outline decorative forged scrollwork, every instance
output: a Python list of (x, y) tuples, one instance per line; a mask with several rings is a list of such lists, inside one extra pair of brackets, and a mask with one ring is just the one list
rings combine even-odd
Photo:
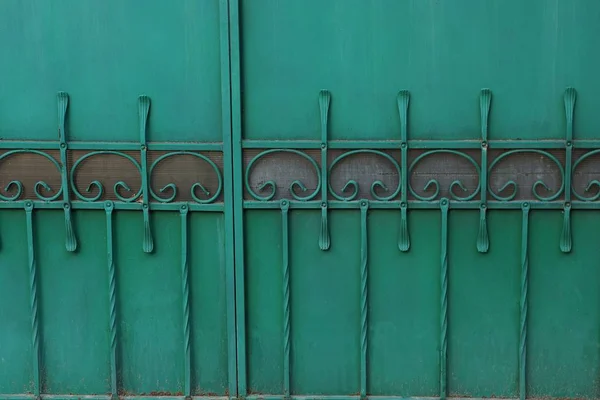
[[(97, 180), (90, 182), (86, 190), (87, 193), (98, 192), (91, 197), (87, 197), (79, 191), (75, 182), (75, 174), (78, 167), (86, 160), (92, 157), (103, 155), (115, 155), (126, 159), (133, 164), (141, 175), (142, 173), (142, 168), (135, 158), (125, 153), (117, 151), (96, 151), (84, 155), (73, 164), (70, 175), (70, 181), (73, 192), (78, 199), (87, 202), (94, 202), (101, 199), (105, 191), (103, 184)], [(142, 188), (130, 197), (125, 197), (120, 194), (120, 189), (131, 193), (131, 188), (123, 181), (117, 181), (113, 188), (114, 195), (121, 201), (129, 203), (138, 200), (142, 194)]]
[[(595, 189), (596, 193), (590, 197), (583, 196), (576, 191), (575, 187), (576, 186), (572, 184), (571, 190), (573, 195), (578, 199), (582, 201), (589, 202), (597, 201), (600, 197), (600, 180), (594, 179), (587, 183), (585, 188), (585, 192), (590, 192)], [(600, 149), (595, 149), (597, 150), (590, 151), (581, 156), (573, 165), (572, 172), (574, 174), (578, 166), (587, 159), (595, 155), (600, 154)]]
[[(60, 197), (64, 189), (62, 186), (57, 190), (55, 194), (47, 196), (42, 193), (42, 189), (46, 192), (51, 192), (54, 190), (45, 181), (41, 180), (35, 183), (33, 191), (36, 197), (40, 200), (48, 202), (54, 201)], [(8, 151), (0, 155), (0, 163), (6, 159), (17, 154), (33, 154), (41, 156), (50, 161), (56, 168), (59, 174), (61, 173), (61, 165), (53, 157), (46, 153), (36, 150), (19, 149)], [(4, 195), (0, 193), (0, 201), (14, 201), (19, 200), (23, 193), (23, 185), (21, 181), (17, 180), (11, 180), (4, 189), (7, 194), (14, 191), (14, 194)]]
[(460, 188), (463, 192), (467, 192), (468, 190), (460, 179), (456, 179), (449, 185), (449, 195), (453, 200), (462, 201), (468, 201), (473, 199), (479, 192), (481, 187), (481, 183), (479, 180), (480, 172), (480, 168), (477, 162), (470, 156), (460, 151), (445, 149), (441, 149), (437, 150), (430, 150), (418, 156), (411, 164), (409, 168), (409, 176), (408, 187), (410, 192), (417, 200), (426, 201), (432, 201), (439, 197), (440, 191), (440, 182), (436, 179), (430, 179), (424, 186), (423, 191), (428, 191), (433, 185), (434, 193), (430, 196), (419, 195), (413, 188), (410, 182), (410, 178), (416, 165), (430, 155), (443, 153), (457, 155), (467, 160), (471, 164), (473, 165), (477, 173), (478, 179), (477, 187), (475, 189), (472, 193), (465, 196), (460, 196), (455, 193), (455, 188)]
[(257, 189), (262, 192), (269, 188), (270, 192), (267, 196), (262, 196), (254, 191), (250, 184), (249, 179), (252, 171), (257, 162), (265, 156), (276, 153), (287, 153), (297, 155), (310, 162), (315, 171), (317, 179), (317, 187), (313, 192), (305, 196), (298, 195), (297, 191), (306, 192), (308, 190), (305, 184), (301, 181), (297, 179), (292, 182), (289, 187), (290, 194), (295, 200), (302, 201), (309, 201), (315, 198), (320, 193), (322, 182), (322, 178), (319, 166), (315, 160), (305, 153), (298, 150), (290, 149), (271, 149), (260, 152), (257, 156), (256, 154), (247, 165), (244, 180), (247, 192), (256, 200), (261, 201), (271, 201), (276, 195), (277, 190), (275, 181), (269, 180), (261, 184)]
[[(218, 182), (218, 187), (212, 195), (201, 182), (197, 182), (192, 185), (190, 190), (190, 194), (192, 198), (196, 203), (203, 204), (211, 203), (219, 197), (222, 191), (223, 181), (221, 173), (217, 165), (209, 158), (199, 153), (187, 151), (177, 151), (168, 153), (161, 156), (154, 161), (150, 167), (150, 175), (151, 177), (156, 166), (164, 160), (174, 156), (193, 156), (208, 163), (217, 176)], [(151, 196), (158, 202), (169, 203), (175, 199), (177, 195), (177, 187), (175, 183), (169, 183), (159, 190), (161, 194), (170, 190), (171, 194), (169, 197), (165, 198), (160, 197), (153, 189), (151, 185), (149, 186)], [(196, 190), (199, 190), (208, 198), (204, 199), (199, 198), (196, 194)]]
[[(345, 201), (352, 201), (359, 195), (359, 183), (353, 179), (348, 180), (342, 188), (342, 192), (346, 192), (351, 191), (347, 196), (336, 193), (331, 184), (333, 172), (334, 168), (344, 160), (358, 154), (372, 154), (383, 158), (393, 165), (398, 175), (398, 180), (400, 180), (401, 174), (401, 169), (399, 164), (393, 157), (386, 153), (378, 150), (368, 149), (362, 149), (358, 150), (355, 150), (344, 153), (334, 159), (329, 168), (329, 191), (332, 196), (338, 200)], [(401, 192), (401, 182), (399, 181), (396, 189), (386, 196), (382, 196), (377, 193), (378, 190), (388, 192), (391, 190), (380, 180), (375, 180), (370, 187), (371, 196), (376, 200), (383, 201), (388, 201), (394, 199)]]
[[(539, 193), (538, 190), (542, 188), (549, 192), (553, 191), (543, 180), (539, 179), (533, 184), (532, 189), (533, 196), (540, 201), (552, 201), (558, 198), (564, 190), (565, 184), (564, 175), (565, 177), (564, 169), (560, 161), (553, 155), (547, 151), (535, 149), (517, 149), (515, 150), (511, 150), (501, 154), (493, 160), (488, 169), (489, 176), (491, 177), (495, 166), (502, 160), (512, 155), (529, 153), (541, 155), (551, 160), (559, 168), (561, 179), (561, 186), (553, 195), (545, 196)], [(495, 193), (492, 187), (490, 178), (488, 182), (488, 191), (493, 198), (499, 201), (512, 201), (517, 195), (517, 183), (512, 179), (508, 181)], [(507, 196), (499, 195), (510, 187), (512, 187), (512, 192)]]

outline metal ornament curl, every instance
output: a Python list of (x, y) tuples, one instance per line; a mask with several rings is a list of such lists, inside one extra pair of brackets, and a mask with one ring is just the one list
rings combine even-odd
[[(561, 178), (561, 186), (556, 192), (556, 193), (550, 196), (543, 196), (538, 193), (538, 189), (542, 187), (547, 191), (553, 191), (544, 181), (540, 179), (535, 182), (532, 187), (533, 196), (540, 201), (552, 201), (558, 198), (565, 188), (565, 174), (564, 169), (559, 160), (549, 152), (543, 150), (533, 149), (515, 149), (503, 153), (498, 157), (493, 160), (489, 167), (488, 171), (490, 178), (494, 167), (502, 160), (510, 156), (518, 153), (522, 154), (529, 153), (539, 154), (545, 156), (556, 164), (560, 172)], [(512, 179), (505, 183), (496, 194), (491, 185), (491, 178), (488, 181), (488, 190), (490, 195), (496, 200), (505, 202), (507, 201), (511, 201), (517, 196), (517, 183)], [(514, 188), (511, 194), (507, 196), (502, 196), (498, 194), (510, 187)]]
[[(597, 201), (600, 197), (600, 181), (596, 179), (593, 179), (586, 185), (585, 192), (589, 192), (596, 188), (597, 193), (590, 197), (583, 196), (576, 191), (574, 185), (571, 186), (572, 194), (578, 199), (582, 201), (589, 202)], [(600, 154), (600, 149), (595, 149), (597, 150), (590, 151), (586, 153), (582, 156), (573, 164), (572, 173), (573, 174), (578, 166), (584, 161), (588, 158), (597, 154)]]
[[(80, 192), (75, 184), (75, 173), (78, 167), (87, 159), (100, 155), (116, 155), (124, 158), (131, 162), (137, 169), (141, 176), (142, 173), (142, 169), (139, 163), (131, 156), (122, 152), (116, 151), (96, 151), (84, 155), (76, 161), (71, 169), (70, 178), (70, 182), (73, 192), (78, 199), (87, 202), (94, 202), (100, 200), (104, 193), (104, 185), (98, 180), (91, 181), (86, 190), (87, 193), (92, 193), (95, 187), (97, 194), (92, 197), (86, 197)], [(131, 197), (124, 197), (119, 193), (120, 189), (131, 192), (131, 188), (123, 181), (117, 181), (113, 187), (114, 196), (121, 201), (128, 203), (133, 202), (140, 198), (142, 192), (142, 188)]]
[(258, 160), (270, 154), (277, 153), (289, 153), (297, 155), (309, 161), (315, 170), (317, 177), (317, 186), (313, 193), (306, 196), (301, 196), (296, 193), (296, 189), (305, 193), (308, 189), (300, 180), (294, 180), (290, 185), (289, 190), (291, 195), (295, 200), (302, 201), (309, 201), (315, 198), (320, 192), (322, 183), (322, 179), (319, 167), (315, 160), (303, 152), (292, 149), (270, 149), (264, 151), (253, 157), (247, 166), (244, 181), (247, 191), (255, 200), (262, 201), (270, 201), (276, 196), (276, 183), (272, 180), (268, 180), (258, 187), (258, 191), (263, 191), (270, 187), (270, 193), (265, 196), (261, 196), (252, 189), (249, 182), (249, 178), (253, 168)]
[[(479, 178), (481, 176), (479, 164), (470, 156), (457, 150), (441, 149), (437, 149), (428, 151), (418, 156), (411, 164), (409, 168), (409, 176), (412, 176), (413, 169), (422, 160), (430, 155), (442, 153), (457, 155), (469, 161), (474, 167)], [(470, 194), (466, 196), (460, 196), (454, 193), (456, 186), (466, 193), (467, 189), (460, 179), (456, 179), (449, 185), (449, 195), (453, 200), (462, 201), (470, 201), (480, 192), (481, 186), (480, 180), (475, 190)], [(432, 185), (435, 188), (434, 193), (430, 196), (422, 196), (416, 193), (412, 186), (409, 178), (408, 185), (409, 192), (418, 200), (425, 201), (433, 201), (440, 195), (440, 182), (436, 179), (432, 179), (427, 182), (423, 189), (425, 191), (429, 190)]]
[[(17, 154), (32, 154), (39, 155), (49, 160), (56, 168), (59, 174), (61, 173), (61, 165), (50, 155), (41, 151), (29, 149), (19, 149), (8, 151), (0, 155), (0, 162), (5, 159)], [(47, 192), (51, 192), (53, 190), (45, 181), (41, 180), (35, 183), (33, 192), (37, 198), (43, 201), (48, 202), (54, 201), (60, 197), (63, 192), (63, 188), (62, 185), (54, 195), (46, 196), (42, 194), (41, 189)], [(0, 193), (0, 201), (17, 201), (23, 195), (23, 185), (21, 181), (17, 180), (11, 180), (4, 189), (5, 192), (15, 191), (15, 194), (7, 196)]]
[[(216, 173), (218, 180), (218, 187), (212, 196), (210, 192), (199, 182), (194, 183), (191, 188), (190, 191), (191, 196), (196, 203), (207, 204), (216, 200), (220, 195), (222, 191), (223, 183), (222, 177), (218, 167), (214, 162), (207, 157), (199, 153), (187, 151), (178, 151), (165, 154), (155, 160), (150, 167), (149, 175), (151, 176), (156, 166), (165, 159), (175, 156), (182, 155), (187, 155), (195, 157), (207, 162)], [(153, 189), (150, 184), (149, 187), (151, 196), (157, 201), (163, 203), (170, 203), (177, 197), (177, 186), (173, 183), (169, 183), (160, 190), (160, 194), (169, 191), (172, 193), (170, 197), (164, 198), (160, 197)], [(201, 190), (204, 195), (208, 197), (207, 199), (198, 198), (195, 193), (197, 189)]]
[[(332, 173), (335, 166), (347, 158), (357, 154), (372, 154), (383, 157), (389, 161), (395, 168), (398, 174), (398, 178), (400, 181), (401, 173), (401, 169), (399, 164), (393, 157), (386, 153), (378, 150), (368, 149), (361, 149), (359, 150), (355, 150), (344, 153), (334, 159), (329, 168), (329, 176), (332, 176)], [(342, 192), (346, 192), (352, 187), (352, 192), (346, 196), (340, 195), (333, 190), (330, 178), (328, 186), (330, 194), (339, 201), (352, 201), (359, 195), (359, 184), (355, 180), (351, 179), (342, 187)], [(397, 188), (390, 194), (386, 196), (381, 196), (376, 193), (378, 188), (388, 193), (389, 191), (388, 187), (380, 180), (376, 180), (371, 184), (370, 191), (371, 195), (375, 200), (382, 201), (388, 201), (397, 197), (401, 190), (401, 182), (399, 181)]]

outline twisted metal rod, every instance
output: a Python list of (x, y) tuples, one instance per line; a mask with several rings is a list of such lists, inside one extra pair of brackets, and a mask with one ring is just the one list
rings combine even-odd
[(290, 393), (290, 372), (291, 334), (290, 327), (291, 323), (290, 318), (290, 280), (289, 257), (289, 237), (288, 220), (289, 202), (283, 199), (280, 204), (282, 219), (282, 273), (283, 277), (282, 282), (283, 306), (283, 370), (284, 396), (289, 399)]
[(360, 395), (362, 399), (366, 398), (367, 392), (367, 373), (368, 329), (368, 260), (367, 217), (369, 204), (367, 200), (360, 201), (361, 217), (361, 266), (360, 270), (361, 290), (361, 355), (360, 366), (361, 364), (360, 375), (361, 382), (360, 389)]
[(441, 219), (441, 268), (440, 272), (441, 284), (440, 323), (440, 399), (445, 399), (447, 395), (447, 359), (448, 313), (448, 223), (448, 217), (449, 201), (445, 198), (440, 199)]
[(182, 279), (183, 317), (184, 360), (184, 394), (188, 399), (191, 395), (191, 350), (190, 327), (191, 323), (190, 314), (190, 296), (189, 273), (188, 250), (188, 240), (187, 236), (188, 228), (188, 215), (189, 207), (185, 204), (180, 207), (181, 227), (181, 257)]
[(110, 343), (110, 366), (111, 388), (111, 395), (112, 399), (118, 398), (117, 365), (117, 345), (116, 306), (116, 270), (113, 251), (113, 240), (112, 213), (114, 209), (114, 203), (111, 201), (106, 201), (104, 205), (106, 216), (107, 242), (106, 241), (107, 251), (108, 277), (109, 283), (108, 287), (109, 303), (109, 321)]
[(29, 277), (30, 289), (30, 302), (31, 324), (33, 360), (33, 378), (34, 394), (36, 398), (40, 398), (41, 387), (40, 376), (40, 356), (39, 333), (38, 297), (37, 277), (35, 253), (34, 248), (33, 225), (33, 202), (27, 201), (24, 206), (26, 213), (27, 242), (28, 248)]
[(520, 300), (520, 329), (519, 352), (519, 394), (520, 400), (526, 400), (526, 366), (527, 344), (527, 324), (528, 302), (528, 269), (529, 265), (528, 248), (528, 231), (529, 209), (530, 211), (529, 203), (526, 202), (522, 204), (522, 233), (521, 256), (521, 277)]

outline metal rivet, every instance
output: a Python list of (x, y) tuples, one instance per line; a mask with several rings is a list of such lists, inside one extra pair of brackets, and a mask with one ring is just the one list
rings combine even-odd
[(285, 200), (283, 200), (282, 203), (282, 205), (285, 205), (283, 206), (287, 205), (287, 201)]
[(484, 209), (488, 208), (487, 207), (487, 205), (485, 204), (481, 204), (481, 208)]
[(326, 202), (322, 202), (321, 205), (322, 208), (326, 208), (327, 207), (327, 203)]
[(146, 146), (145, 145), (141, 145), (141, 150), (146, 150)]
[(70, 205), (68, 204), (64, 204), (64, 208), (65, 210), (69, 210), (70, 209)]
[(488, 145), (487, 141), (482, 141), (481, 145), (482, 147), (483, 148), (487, 148)]
[(570, 202), (566, 202), (565, 205), (566, 208), (570, 208), (571, 207), (571, 203)]
[(146, 209), (148, 208), (148, 205), (147, 204), (143, 204), (143, 208)]
[(402, 149), (404, 149), (408, 146), (407, 145), (406, 143), (402, 143), (401, 146)]
[(321, 144), (321, 149), (324, 149), (328, 146), (324, 143)]
[(523, 207), (527, 207), (525, 208), (529, 207), (529, 203), (528, 202), (524, 202), (526, 203), (523, 203)]
[(59, 147), (64, 149), (66, 146), (66, 144), (65, 143), (61, 143), (60, 145), (61, 146)]
[(367, 205), (368, 204), (364, 201), (362, 201), (361, 203), (361, 207), (362, 205), (363, 207)]
[(403, 208), (406, 208), (407, 207), (407, 203), (405, 202), (401, 202), (400, 206)]
[(567, 141), (566, 145), (568, 146), (566, 147), (571, 147), (572, 146), (572, 142), (571, 141)]

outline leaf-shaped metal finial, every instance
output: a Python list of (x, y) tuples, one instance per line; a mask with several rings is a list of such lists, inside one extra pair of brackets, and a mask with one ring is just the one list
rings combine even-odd
[(492, 93), (490, 89), (486, 88), (481, 90), (480, 99), (481, 126), (482, 141), (487, 141), (488, 137), (489, 117), (491, 105)]
[(480, 222), (478, 235), (477, 240), (477, 248), (478, 252), (483, 253), (488, 252), (489, 248), (489, 240), (487, 222), (486, 215), (487, 207), (483, 203), (480, 208)]
[(327, 90), (321, 90), (319, 94), (319, 102), (321, 122), (321, 138), (324, 144), (327, 140), (327, 133), (328, 125), (329, 111), (331, 100), (331, 93)]
[(565, 161), (564, 183), (565, 197), (564, 196), (565, 203), (563, 207), (563, 226), (560, 243), (560, 248), (562, 252), (567, 253), (571, 251), (572, 246), (570, 212), (571, 211), (572, 175), (573, 164), (572, 166), (574, 111), (577, 93), (574, 88), (570, 87), (565, 90), (564, 96), (565, 116), (566, 120)]
[(328, 159), (327, 155), (328, 147), (328, 125), (329, 111), (331, 100), (331, 93), (327, 90), (321, 90), (319, 94), (319, 102), (321, 126), (321, 173), (322, 181), (321, 192), (322, 200), (321, 211), (322, 215), (321, 222), (321, 226), (319, 238), (319, 246), (321, 250), (325, 251), (329, 249), (330, 245), (330, 241), (328, 225), (328, 213), (327, 209), (329, 181), (328, 180)]
[(62, 91), (57, 93), (58, 117), (58, 123), (59, 143), (65, 143), (66, 141), (65, 125), (67, 109), (68, 107), (69, 97), (67, 93)]
[(488, 169), (488, 141), (489, 117), (491, 105), (492, 93), (490, 89), (485, 88), (480, 91), (480, 107), (481, 129), (481, 158), (480, 181), (481, 192), (480, 211), (480, 218), (479, 229), (477, 239), (477, 250), (481, 253), (486, 253), (489, 249), (489, 240), (487, 222), (487, 203)]
[(571, 251), (572, 247), (571, 223), (570, 219), (571, 205), (569, 204), (565, 204), (563, 212), (563, 226), (561, 235), (560, 246), (560, 250), (564, 253), (568, 253)]
[(153, 251), (154, 247), (150, 223), (149, 206), (150, 193), (149, 186), (149, 172), (147, 162), (147, 123), (149, 115), (150, 103), (150, 97), (141, 94), (138, 99), (139, 132), (140, 136), (140, 150), (141, 154), (140, 159), (141, 163), (142, 187), (142, 194), (141, 198), (143, 213), (144, 224), (143, 251), (146, 253), (150, 253)]
[(147, 136), (147, 125), (149, 113), (150, 105), (150, 99), (147, 95), (142, 95), (138, 97), (138, 107), (139, 125), (139, 129), (140, 141), (142, 144), (146, 144)]
[(65, 234), (66, 240), (65, 238), (66, 243), (65, 243), (67, 251), (72, 252), (76, 251), (77, 247), (77, 243), (73, 227), (73, 224), (71, 216), (71, 208), (69, 203), (63, 205), (65, 217)]
[(60, 170), (61, 174), (61, 189), (63, 197), (63, 205), (65, 220), (65, 246), (67, 251), (72, 252), (76, 251), (77, 247), (77, 242), (72, 220), (71, 213), (69, 182), (67, 164), (68, 148), (66, 132), (66, 120), (69, 98), (67, 92), (57, 92), (57, 99), (58, 123), (59, 147), (61, 162)]
[(410, 92), (407, 90), (400, 90), (397, 96), (397, 105), (400, 119), (401, 127), (401, 140), (403, 143), (408, 141), (408, 111), (410, 99)]
[(409, 177), (408, 172), (408, 111), (410, 100), (410, 92), (407, 90), (400, 90), (397, 96), (397, 104), (401, 126), (401, 177), (400, 181), (401, 195), (401, 215), (400, 228), (398, 240), (398, 247), (400, 251), (407, 252), (410, 248), (410, 241), (407, 216), (408, 212), (408, 181)]
[(319, 239), (319, 246), (322, 251), (327, 251), (330, 247), (330, 239), (328, 225), (327, 208), (327, 204), (321, 204), (321, 211), (322, 215), (321, 220), (321, 225)]
[(408, 227), (407, 209), (407, 205), (404, 201), (401, 204), (401, 213), (400, 230), (399, 235), (398, 246), (399, 250), (403, 252), (407, 252), (410, 248), (410, 239)]
[(573, 87), (569, 87), (565, 90), (564, 97), (564, 101), (566, 120), (566, 127), (567, 131), (566, 140), (569, 141), (573, 139), (574, 110), (577, 96), (577, 92)]

